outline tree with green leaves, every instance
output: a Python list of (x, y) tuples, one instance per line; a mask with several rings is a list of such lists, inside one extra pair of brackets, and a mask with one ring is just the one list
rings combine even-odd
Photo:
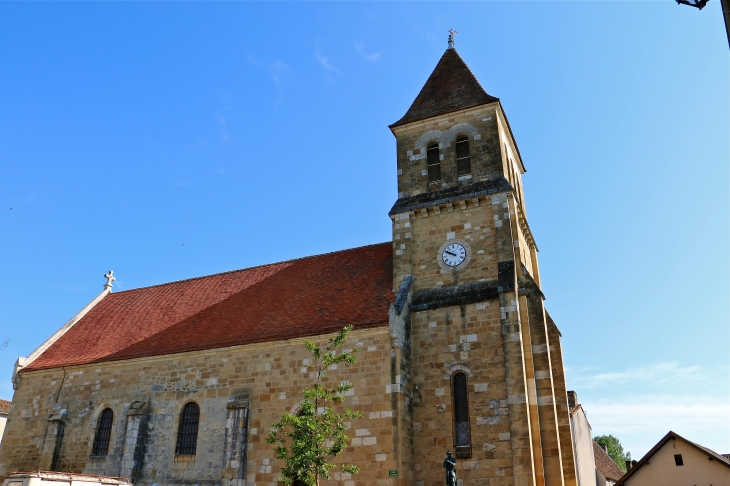
[[(345, 408), (343, 414), (335, 413), (333, 406), (342, 403), (344, 394), (353, 387), (350, 383), (346, 382), (332, 388), (326, 387), (327, 375), (325, 370), (332, 365), (356, 362), (354, 355), (359, 349), (337, 353), (337, 349), (345, 340), (354, 326), (346, 326), (334, 338), (330, 338), (324, 350), (308, 340), (304, 344), (312, 354), (315, 362), (307, 367), (316, 370), (316, 381), (312, 387), (303, 390), (303, 399), (296, 414), (284, 412), (280, 420), (274, 424), (266, 442), (275, 446), (276, 457), (284, 462), (279, 482), (289, 485), (297, 480), (302, 481), (308, 486), (318, 486), (320, 477), (331, 480), (330, 471), (337, 466), (328, 462), (328, 458), (336, 457), (344, 451), (350, 439), (344, 432), (347, 428), (345, 420), (361, 417), (361, 413)], [(359, 467), (355, 465), (340, 465), (343, 473), (355, 474), (359, 472)]]
[(604, 435), (593, 438), (600, 446), (606, 446), (607, 452), (608, 454), (625, 473), (626, 471), (626, 461), (631, 460), (631, 456), (630, 452), (624, 452), (623, 447), (618, 439), (611, 435)]

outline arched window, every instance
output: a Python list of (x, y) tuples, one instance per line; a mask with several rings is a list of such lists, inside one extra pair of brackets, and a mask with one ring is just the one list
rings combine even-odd
[(427, 150), (428, 178), (429, 182), (441, 181), (440, 156), (439, 151), (439, 147), (437, 143), (432, 143), (428, 145)]
[(198, 406), (195, 402), (190, 402), (185, 405), (181, 413), (178, 431), (176, 450), (176, 455), (196, 455), (196, 450), (200, 411)]
[(111, 437), (111, 432), (113, 420), (113, 412), (109, 407), (103, 410), (98, 419), (96, 431), (93, 444), (92, 455), (97, 456), (107, 456)]
[(468, 137), (462, 135), (456, 138), (456, 157), (458, 176), (468, 175), (471, 174), (471, 169)]
[(470, 437), (469, 414), (467, 386), (467, 375), (462, 372), (458, 372), (453, 375), (452, 381), (453, 385), (453, 399), (455, 443), (456, 457), (467, 458), (471, 456), (471, 442)]

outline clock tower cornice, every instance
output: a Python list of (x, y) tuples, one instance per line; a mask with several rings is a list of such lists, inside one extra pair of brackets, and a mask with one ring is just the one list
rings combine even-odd
[[(402, 211), (389, 213), (390, 219), (394, 222), (399, 220), (423, 218), (444, 213), (451, 212), (455, 210), (463, 210), (475, 208), (486, 202), (491, 200), (491, 195), (482, 195), (476, 197), (464, 198), (451, 202), (436, 203), (423, 206), (418, 208), (408, 209)], [(528, 244), (538, 251), (538, 248), (525, 214), (521, 206), (516, 203), (517, 220)]]
[(409, 212), (428, 210), (440, 212), (442, 208), (449, 211), (454, 207), (462, 206), (465, 210), (468, 205), (478, 206), (480, 200), (486, 199), (492, 195), (510, 191), (513, 189), (509, 182), (503, 176), (492, 180), (487, 180), (465, 186), (459, 186), (436, 192), (423, 193), (412, 196), (399, 198), (389, 212), (391, 219), (394, 215)]

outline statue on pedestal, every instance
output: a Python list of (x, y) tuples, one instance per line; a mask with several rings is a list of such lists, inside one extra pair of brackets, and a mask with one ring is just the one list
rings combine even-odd
[(447, 458), (443, 461), (443, 466), (446, 470), (446, 486), (457, 486), (456, 460), (452, 456), (451, 451), (447, 451)]

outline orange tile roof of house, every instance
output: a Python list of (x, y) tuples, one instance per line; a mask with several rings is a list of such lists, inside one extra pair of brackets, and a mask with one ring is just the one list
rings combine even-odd
[(0, 415), (8, 415), (10, 409), (11, 403), (11, 402), (6, 400), (0, 399)]
[(104, 298), (36, 359), (22, 371), (28, 371), (161, 355), (310, 336), (335, 332), (352, 323), (357, 329), (387, 325), (389, 307), (393, 300), (392, 244), (390, 242), (251, 268), (110, 294)]
[(624, 472), (618, 465), (603, 449), (594, 439), (593, 444), (594, 456), (596, 469), (603, 474), (605, 478), (614, 481), (616, 481), (623, 476)]

